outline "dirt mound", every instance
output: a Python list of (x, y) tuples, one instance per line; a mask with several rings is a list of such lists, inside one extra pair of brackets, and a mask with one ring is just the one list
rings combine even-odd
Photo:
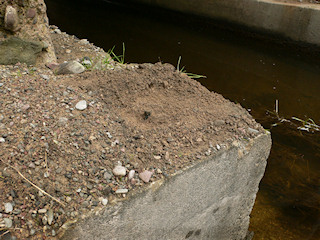
[[(1, 91), (0, 130), (1, 149), (0, 176), (1, 203), (0, 224), (20, 239), (28, 237), (35, 239), (53, 239), (63, 224), (83, 216), (92, 209), (102, 207), (107, 201), (112, 202), (126, 195), (122, 193), (146, 184), (137, 174), (147, 170), (152, 173), (151, 181), (167, 177), (179, 170), (201, 160), (225, 147), (235, 139), (250, 138), (264, 131), (243, 108), (225, 99), (220, 95), (209, 91), (198, 83), (168, 64), (134, 64), (116, 65), (108, 70), (96, 70), (90, 69), (79, 75), (54, 75), (50, 69), (29, 67), (25, 65), (7, 66), (0, 66)], [(52, 38), (56, 48), (56, 54), (59, 61), (85, 57), (100, 59), (107, 56), (102, 50), (86, 42), (59, 32), (56, 28)], [(120, 162), (126, 169), (127, 173), (131, 170), (136, 171), (132, 178), (115, 176), (111, 170)], [(80, 100), (85, 100), (89, 106), (83, 110), (78, 110), (76, 106)], [(51, 196), (46, 195), (27, 182), (22, 176), (28, 179)]]

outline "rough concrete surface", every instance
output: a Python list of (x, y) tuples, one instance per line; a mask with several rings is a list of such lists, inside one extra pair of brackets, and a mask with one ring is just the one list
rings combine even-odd
[(124, 201), (108, 207), (86, 218), (81, 222), (77, 223), (75, 227), (67, 230), (62, 238), (66, 240), (77, 239), (96, 240), (113, 239), (161, 239), (165, 240), (174, 239), (217, 239), (221, 240), (242, 239), (246, 237), (249, 224), (249, 216), (253, 206), (260, 181), (264, 173), (271, 145), (271, 135), (267, 133), (250, 140), (235, 141), (230, 147), (223, 148), (214, 155), (164, 180), (160, 180), (151, 184), (148, 189), (130, 196)]
[(320, 43), (320, 6), (315, 4), (302, 4), (297, 1), (297, 3), (288, 3), (271, 0), (227, 0), (229, 1), (221, 0), (163, 0), (134, 0), (138, 2), (142, 2), (167, 8), (182, 12), (189, 13), (239, 24), (259, 30), (266, 31), (270, 33), (277, 34), (296, 41), (319, 45)]

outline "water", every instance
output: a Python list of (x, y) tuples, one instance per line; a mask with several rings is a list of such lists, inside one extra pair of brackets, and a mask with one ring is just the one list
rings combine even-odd
[(121, 54), (123, 41), (126, 47), (126, 62), (169, 62), (176, 66), (179, 56), (182, 56), (181, 64), (189, 72), (207, 75), (206, 79), (200, 80), (202, 84), (250, 110), (253, 116), (267, 129), (271, 129), (273, 141), (273, 145), (265, 175), (261, 183), (260, 188), (252, 215), (250, 229), (255, 232), (255, 239), (272, 239), (315, 240), (320, 238), (320, 134), (297, 131), (298, 123), (284, 123), (272, 128), (270, 126), (279, 120), (272, 114), (266, 114), (275, 109), (275, 99), (279, 100), (279, 116), (288, 119), (294, 116), (304, 120), (310, 118), (320, 124), (320, 61), (319, 52), (305, 52), (292, 45), (274, 43), (262, 38), (255, 38), (242, 34), (241, 31), (234, 32), (222, 29), (223, 23), (214, 23), (206, 20), (163, 11), (156, 11), (138, 6), (131, 6), (98, 1), (84, 1), (46, 0), (50, 22), (59, 26), (62, 30), (79, 37), (88, 39), (106, 50), (116, 46), (115, 51)]

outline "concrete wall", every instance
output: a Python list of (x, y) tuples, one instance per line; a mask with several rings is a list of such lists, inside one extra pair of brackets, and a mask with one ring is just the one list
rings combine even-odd
[(126, 200), (112, 206), (107, 207), (99, 213), (95, 214), (76, 224), (74, 228), (66, 231), (62, 239), (69, 240), (73, 239), (86, 240), (134, 239), (148, 240), (209, 239), (230, 240), (245, 239), (249, 223), (249, 215), (252, 209), (258, 189), (258, 185), (264, 173), (271, 145), (271, 138), (269, 134), (264, 134), (248, 141), (235, 142), (227, 149), (222, 149), (206, 159), (172, 177), (151, 184), (148, 189), (130, 196)]
[(211, 18), (223, 20), (242, 25), (259, 30), (261, 30), (280, 35), (293, 40), (308, 43), (320, 45), (320, 6), (315, 4), (311, 5), (305, 4), (292, 4), (270, 0), (134, 0), (134, 1), (146, 3), (171, 9), (186, 13), (194, 14)]

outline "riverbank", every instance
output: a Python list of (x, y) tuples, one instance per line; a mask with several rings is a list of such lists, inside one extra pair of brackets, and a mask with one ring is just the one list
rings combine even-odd
[[(0, 66), (2, 102), (0, 133), (1, 137), (1, 179), (0, 183), (1, 195), (1, 227), (5, 229), (0, 233), (7, 236), (12, 235), (11, 239), (54, 239), (71, 223), (88, 215), (106, 206), (112, 206), (137, 190), (149, 186), (152, 182), (165, 181), (185, 169), (207, 160), (222, 151), (228, 151), (229, 147), (244, 139), (252, 139), (265, 134), (265, 130), (241, 107), (224, 99), (221, 95), (210, 92), (198, 83), (168, 64), (117, 64), (101, 49), (91, 44), (86, 40), (81, 40), (63, 33), (58, 28), (52, 28), (52, 39), (59, 64), (64, 61), (90, 59), (85, 72), (80, 74), (56, 75), (54, 71), (43, 66), (32, 67), (22, 64), (11, 66)], [(248, 188), (254, 200), (258, 185), (264, 170), (266, 156), (254, 160), (261, 161), (260, 170), (252, 188)], [(270, 146), (266, 138), (262, 152), (268, 153)], [(247, 218), (254, 203), (250, 201), (244, 217)], [(79, 102), (84, 100), (86, 104), (79, 108)]]

